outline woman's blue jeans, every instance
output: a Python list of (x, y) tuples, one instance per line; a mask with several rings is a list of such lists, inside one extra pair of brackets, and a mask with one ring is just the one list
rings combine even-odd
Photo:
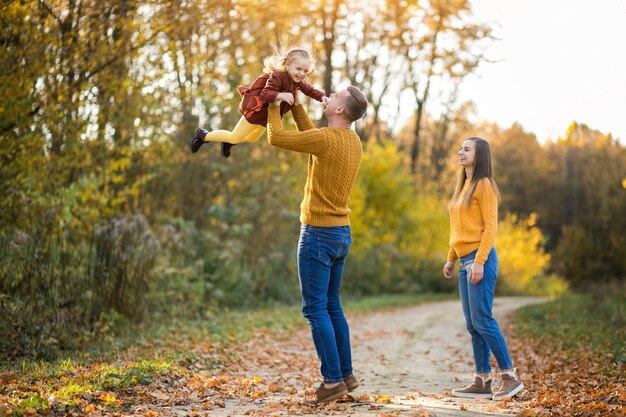
[(309, 322), (316, 351), (321, 363), (321, 373), (325, 382), (329, 383), (341, 381), (353, 373), (352, 366), (349, 327), (342, 309), (340, 299), (340, 288), (344, 264), (352, 240), (350, 226), (332, 227), (315, 227), (302, 224), (298, 248), (298, 272), (302, 297), (302, 313)]
[(492, 248), (484, 265), (484, 274), (482, 280), (473, 285), (470, 280), (470, 268), (474, 262), (477, 250), (460, 258), (459, 279), (459, 291), (466, 323), (467, 329), (471, 335), (475, 365), (477, 373), (491, 373), (490, 356), (492, 351), (501, 370), (513, 368), (505, 340), (495, 319), (492, 315), (492, 309), (498, 266), (498, 259), (496, 249)]

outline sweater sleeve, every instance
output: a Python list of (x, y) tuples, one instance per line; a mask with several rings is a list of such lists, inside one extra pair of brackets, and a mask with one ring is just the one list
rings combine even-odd
[(280, 110), (278, 106), (270, 106), (268, 112), (267, 137), (270, 144), (279, 148), (316, 155), (322, 154), (326, 147), (326, 141), (321, 129), (309, 129), (301, 132), (295, 131), (284, 131), (280, 117)]
[(455, 262), (458, 258), (458, 257), (455, 250), (451, 247), (450, 247), (447, 258), (447, 261), (451, 262)]
[(484, 228), (479, 247), (475, 258), (476, 262), (484, 265), (491, 249), (494, 244), (497, 230), (498, 214), (498, 199), (495, 191), (488, 179), (482, 179), (477, 186), (478, 195), (477, 197), (483, 221)]
[(323, 97), (325, 96), (325, 93), (313, 87), (311, 84), (307, 83), (302, 83), (300, 89), (305, 95), (314, 99), (321, 102)]
[(280, 73), (274, 71), (269, 77), (265, 86), (261, 91), (259, 95), (261, 99), (264, 102), (269, 104), (275, 101), (278, 94), (282, 91), (284, 91), (284, 87), (281, 85), (283, 84), (281, 78)]
[(293, 107), (291, 111), (295, 122), (299, 131), (303, 131), (316, 128), (312, 122), (301, 104), (300, 104)]

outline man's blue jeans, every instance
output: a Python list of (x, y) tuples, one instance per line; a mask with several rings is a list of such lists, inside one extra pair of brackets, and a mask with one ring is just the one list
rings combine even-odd
[(491, 372), (490, 359), (490, 353), (492, 351), (500, 369), (508, 369), (513, 367), (505, 340), (495, 319), (492, 315), (492, 309), (498, 266), (498, 259), (496, 249), (492, 248), (484, 265), (484, 272), (483, 279), (476, 284), (471, 284), (469, 270), (474, 261), (477, 250), (460, 258), (459, 279), (459, 291), (466, 323), (467, 329), (471, 335), (475, 365), (477, 373), (487, 373)]
[(321, 363), (321, 373), (326, 383), (338, 382), (353, 373), (352, 365), (349, 328), (342, 309), (340, 299), (340, 288), (344, 264), (352, 240), (350, 226), (332, 227), (315, 227), (302, 224), (298, 248), (298, 272), (302, 297), (302, 313), (309, 322), (316, 351)]

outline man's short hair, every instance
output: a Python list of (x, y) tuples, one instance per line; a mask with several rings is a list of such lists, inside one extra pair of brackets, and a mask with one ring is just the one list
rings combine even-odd
[(346, 88), (350, 94), (349, 96), (346, 96), (345, 105), (345, 114), (348, 119), (352, 122), (356, 121), (360, 119), (365, 115), (368, 105), (368, 101), (366, 97), (361, 90), (354, 86), (350, 86)]

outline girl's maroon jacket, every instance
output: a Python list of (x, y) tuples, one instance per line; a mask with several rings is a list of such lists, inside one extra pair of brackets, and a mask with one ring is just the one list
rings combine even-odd
[[(242, 97), (239, 109), (249, 123), (266, 126), (267, 124), (268, 109), (269, 103), (274, 102), (278, 94), (282, 92), (289, 92), (295, 95), (297, 90), (301, 90), (304, 94), (320, 102), (326, 93), (316, 89), (309, 84), (303, 81), (297, 83), (284, 71), (275, 71), (270, 74), (264, 74), (258, 77), (250, 87), (241, 86), (236, 89)], [(290, 110), (293, 106), (283, 101), (280, 106), (280, 113), (281, 117)]]

